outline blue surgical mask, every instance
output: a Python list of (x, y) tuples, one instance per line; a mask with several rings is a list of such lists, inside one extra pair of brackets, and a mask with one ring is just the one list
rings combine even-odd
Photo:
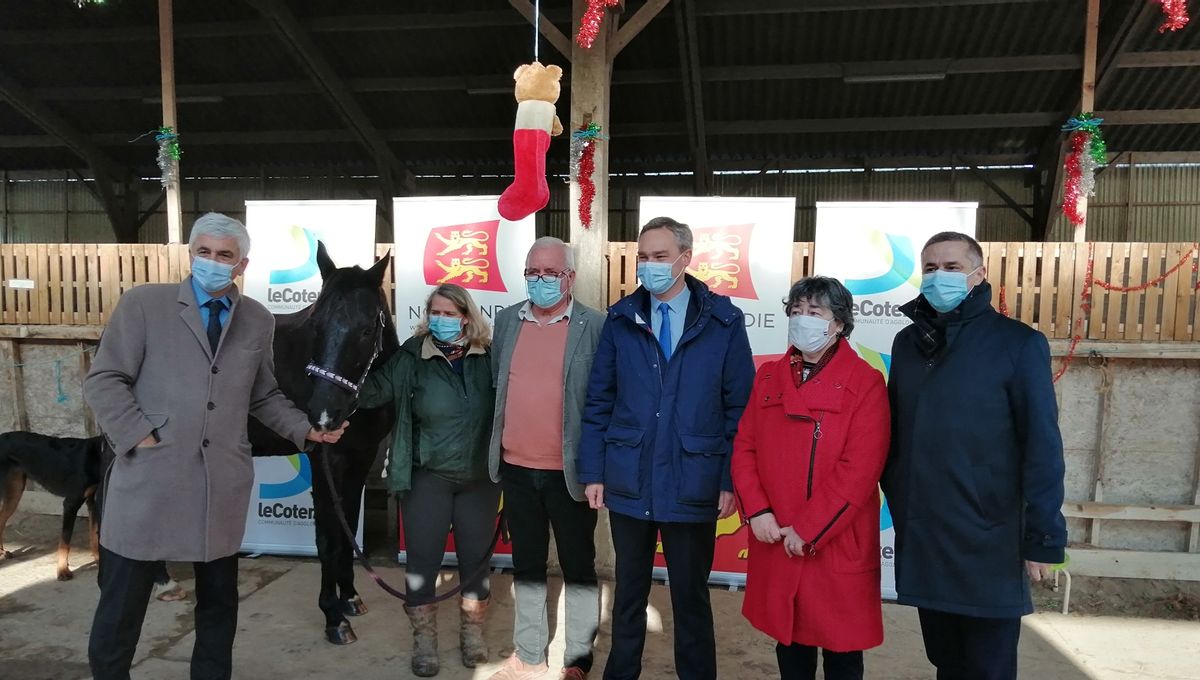
[(211, 293), (221, 291), (229, 287), (233, 281), (233, 266), (197, 256), (192, 260), (192, 276), (202, 290)]
[(673, 265), (682, 257), (682, 253), (676, 260), (670, 263), (662, 262), (639, 262), (637, 266), (637, 275), (643, 286), (652, 294), (659, 295), (669, 290), (683, 272), (678, 275), (672, 275)]
[(970, 290), (966, 282), (970, 276), (981, 268), (968, 273), (937, 270), (923, 274), (921, 292), (933, 308), (940, 313), (947, 313), (957, 308), (968, 295)]
[(462, 319), (458, 317), (440, 316), (430, 316), (428, 323), (429, 329), (434, 338), (442, 342), (451, 342), (458, 338), (462, 331)]
[(564, 296), (561, 286), (561, 281), (549, 282), (539, 278), (533, 281), (526, 280), (527, 296), (531, 303), (539, 308), (546, 309), (552, 308), (560, 302)]

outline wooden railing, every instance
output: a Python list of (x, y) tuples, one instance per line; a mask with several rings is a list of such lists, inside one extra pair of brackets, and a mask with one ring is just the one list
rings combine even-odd
[[(989, 278), (994, 288), (993, 305), (1015, 318), (1036, 327), (1052, 339), (1068, 339), (1078, 334), (1084, 340), (1162, 342), (1200, 340), (1200, 300), (1196, 270), (1200, 263), (1200, 248), (1191, 243), (992, 243), (983, 243)], [(122, 292), (139, 284), (180, 281), (189, 271), (185, 245), (108, 244), (0, 244), (0, 324), (47, 325), (104, 325)], [(636, 288), (636, 243), (611, 243), (607, 276), (611, 302)], [(811, 274), (815, 251), (812, 243), (794, 243), (792, 279)], [(31, 290), (12, 286), (13, 280), (33, 281)], [(376, 253), (382, 257), (391, 247), (380, 243)], [(392, 277), (389, 272), (387, 291), (390, 298)], [(774, 291), (769, 294), (781, 296), (787, 291)]]

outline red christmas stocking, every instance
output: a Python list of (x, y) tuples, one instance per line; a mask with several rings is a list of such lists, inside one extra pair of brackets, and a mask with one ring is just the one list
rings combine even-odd
[(545, 159), (550, 143), (550, 134), (556, 117), (553, 103), (537, 100), (519, 102), (513, 139), (515, 176), (513, 182), (502, 194), (498, 203), (498, 211), (503, 218), (509, 221), (518, 221), (544, 208), (549, 200), (549, 191), (546, 178)]
[(547, 131), (526, 128), (514, 130), (513, 137), (515, 175), (513, 182), (502, 194), (498, 203), (499, 214), (505, 219), (511, 221), (519, 221), (545, 207), (549, 200), (549, 191), (546, 176), (546, 154), (549, 148), (550, 136)]

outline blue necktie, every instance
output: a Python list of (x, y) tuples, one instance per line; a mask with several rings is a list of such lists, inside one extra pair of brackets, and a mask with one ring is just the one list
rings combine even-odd
[(659, 343), (666, 360), (670, 360), (672, 353), (672, 336), (669, 312), (670, 308), (668, 303), (664, 302), (659, 304), (659, 310), (661, 317), (661, 323), (658, 338)]
[(220, 319), (220, 312), (224, 310), (225, 306), (222, 300), (218, 299), (212, 299), (203, 305), (208, 308), (208, 319), (206, 331), (212, 353), (215, 355), (219, 342), (222, 330), (222, 325)]

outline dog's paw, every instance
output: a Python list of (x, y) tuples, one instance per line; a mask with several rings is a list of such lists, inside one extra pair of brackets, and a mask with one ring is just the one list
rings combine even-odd
[(14, 557), (13, 553), (9, 551), (5, 550), (0, 550), (0, 560), (8, 559)]
[(57, 581), (68, 581), (73, 579), (74, 575), (69, 569), (57, 571)]

